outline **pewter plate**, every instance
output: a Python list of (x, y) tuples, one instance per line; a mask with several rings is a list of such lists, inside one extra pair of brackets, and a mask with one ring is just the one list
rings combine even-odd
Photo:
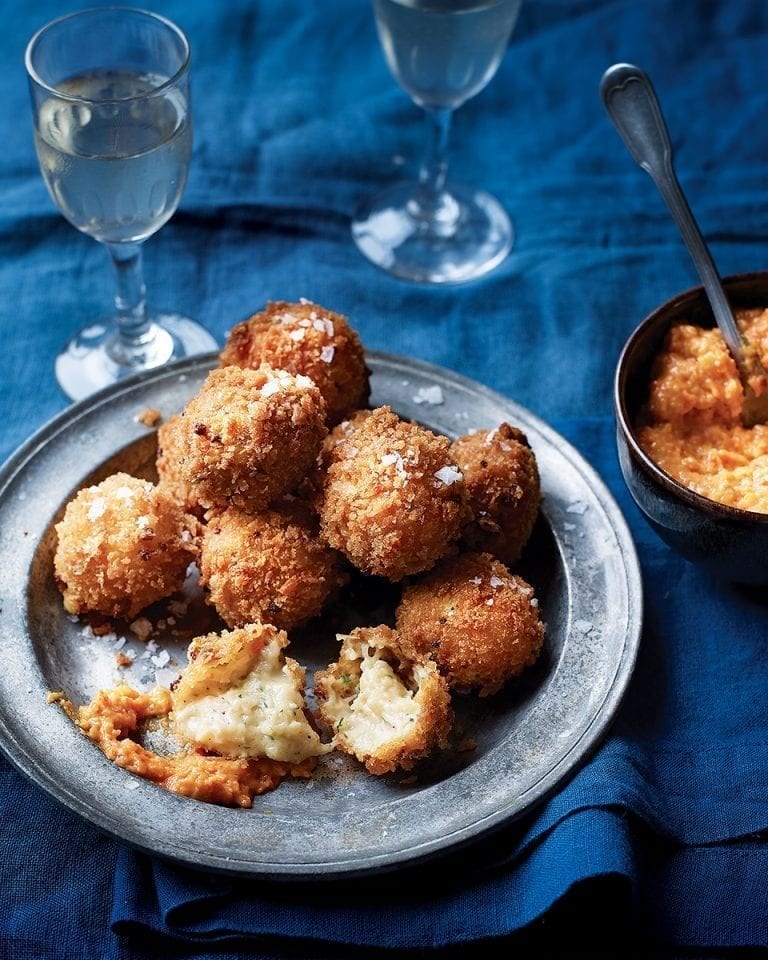
[[(244, 875), (301, 878), (358, 874), (420, 860), (464, 843), (516, 817), (550, 793), (587, 758), (614, 715), (635, 663), (641, 625), (641, 585), (635, 550), (621, 513), (595, 472), (564, 439), (528, 411), (475, 382), (434, 366), (381, 353), (370, 353), (374, 405), (389, 404), (398, 412), (450, 437), (507, 420), (524, 429), (538, 458), (544, 496), (541, 517), (518, 571), (534, 584), (548, 629), (545, 647), (539, 663), (493, 698), (454, 697), (461, 736), (477, 742), (474, 751), (447, 750), (417, 767), (415, 781), (403, 774), (374, 778), (348, 757), (324, 757), (313, 780), (286, 782), (272, 793), (256, 798), (252, 810), (222, 808), (178, 796), (115, 767), (73, 726), (58, 706), (47, 704), (47, 691), (62, 690), (77, 704), (118, 680), (113, 640), (95, 637), (65, 615), (52, 575), (53, 525), (76, 490), (119, 469), (151, 477), (156, 435), (135, 419), (149, 405), (167, 416), (182, 408), (216, 360), (209, 354), (122, 382), (68, 409), (27, 441), (0, 470), (0, 553), (5, 563), (0, 585), (0, 744), (14, 764), (44, 790), (93, 824), (139, 848), (187, 865)], [(291, 654), (311, 670), (334, 659), (340, 618), (366, 616), (359, 597), (348, 597), (334, 615), (292, 640)], [(185, 644), (170, 635), (160, 639), (155, 664), (135, 638), (126, 645), (138, 658), (122, 676), (137, 685), (151, 683), (164, 651), (183, 664)], [(425, 387), (441, 387), (443, 403), (418, 402)]]

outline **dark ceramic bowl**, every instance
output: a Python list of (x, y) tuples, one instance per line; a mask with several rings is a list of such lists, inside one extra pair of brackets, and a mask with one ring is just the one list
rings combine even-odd
[[(686, 488), (661, 469), (640, 447), (634, 431), (647, 398), (652, 361), (662, 348), (667, 329), (677, 321), (712, 327), (714, 322), (703, 288), (697, 287), (672, 298), (648, 316), (629, 338), (619, 360), (615, 381), (614, 399), (617, 422), (617, 442), (620, 466), (631, 495), (650, 524), (663, 540), (686, 558), (702, 566), (716, 576), (743, 583), (768, 584), (768, 515), (719, 504)], [(724, 283), (733, 307), (768, 307), (768, 271), (728, 277)]]

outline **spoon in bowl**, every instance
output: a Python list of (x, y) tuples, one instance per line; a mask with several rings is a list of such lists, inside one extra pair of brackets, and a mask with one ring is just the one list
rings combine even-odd
[(601, 99), (618, 132), (633, 158), (652, 178), (672, 214), (700, 277), (718, 326), (738, 369), (745, 395), (741, 420), (745, 427), (768, 421), (768, 373), (763, 366), (754, 347), (743, 335), (737, 326), (712, 257), (681, 188), (673, 167), (672, 149), (662, 112), (649, 77), (638, 67), (628, 64), (615, 64), (604, 73), (600, 86)]

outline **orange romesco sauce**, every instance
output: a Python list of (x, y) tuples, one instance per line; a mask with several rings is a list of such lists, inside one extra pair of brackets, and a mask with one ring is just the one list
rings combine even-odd
[(98, 745), (107, 757), (118, 765), (173, 792), (207, 802), (231, 806), (250, 807), (254, 796), (276, 788), (287, 776), (308, 778), (315, 763), (314, 757), (295, 765), (264, 758), (253, 759), (234, 758), (187, 753), (163, 756), (145, 748), (130, 737), (137, 729), (142, 720), (167, 716), (171, 709), (171, 697), (167, 690), (160, 688), (142, 694), (124, 684), (112, 689), (99, 691), (91, 703), (75, 709), (69, 701), (62, 701), (62, 706), (86, 735)]
[[(736, 366), (726, 347), (719, 330), (681, 324), (670, 328), (662, 353), (655, 360), (649, 395), (650, 423), (638, 429), (638, 440), (645, 452), (666, 472), (690, 489), (714, 501), (752, 511), (768, 513), (768, 425), (760, 424), (748, 429), (741, 425), (740, 418), (744, 397)], [(763, 364), (768, 367), (768, 308), (735, 311), (737, 323), (758, 353)]]

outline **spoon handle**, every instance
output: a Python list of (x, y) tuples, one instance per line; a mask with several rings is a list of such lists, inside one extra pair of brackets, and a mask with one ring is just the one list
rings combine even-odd
[(681, 233), (705, 289), (717, 323), (732, 355), (740, 366), (744, 362), (742, 338), (723, 290), (721, 281), (714, 262), (681, 188), (673, 167), (672, 149), (662, 111), (650, 80), (644, 71), (632, 64), (616, 64), (607, 70), (601, 80), (600, 95), (605, 108), (634, 160), (651, 176), (667, 205)]

